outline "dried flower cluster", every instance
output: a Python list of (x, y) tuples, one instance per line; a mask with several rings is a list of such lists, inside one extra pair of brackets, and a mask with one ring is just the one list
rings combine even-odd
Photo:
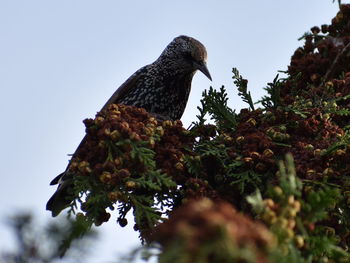
[[(164, 262), (243, 262), (254, 260), (251, 262), (263, 263), (268, 262), (266, 255), (266, 251), (274, 246), (274, 236), (260, 223), (254, 222), (242, 214), (238, 213), (229, 203), (223, 202), (214, 202), (206, 198), (195, 201), (189, 201), (171, 213), (170, 219), (156, 228), (156, 240), (166, 247), (175, 245), (179, 246), (179, 253), (170, 260)], [(246, 249), (250, 253), (243, 254), (229, 253)], [(219, 249), (220, 247), (226, 249)]]
[(350, 29), (350, 9), (349, 5), (342, 5), (337, 15), (332, 21), (332, 25), (324, 25), (320, 28), (316, 27), (311, 28), (311, 34), (304, 35), (305, 41), (304, 46), (297, 49), (292, 57), (288, 72), (291, 77), (286, 83), (284, 87), (281, 91), (285, 101), (288, 104), (295, 99), (294, 95), (298, 94), (303, 97), (313, 99), (317, 96), (323, 96), (328, 95), (333, 96), (336, 94), (340, 96), (345, 94), (337, 94), (342, 91), (338, 89), (333, 89), (333, 85), (337, 78), (350, 71), (350, 66), (348, 56), (350, 49), (350, 37), (349, 33)]
[(252, 168), (259, 173), (267, 172), (267, 170), (277, 172), (276, 157), (283, 156), (287, 151), (292, 153), (295, 160), (298, 176), (308, 179), (321, 179), (325, 174), (331, 175), (330, 170), (335, 164), (332, 159), (344, 153), (339, 151), (331, 154), (325, 155), (325, 153), (330, 146), (339, 140), (340, 137), (344, 135), (344, 130), (338, 127), (327, 115), (323, 114), (322, 109), (311, 107), (304, 109), (302, 115), (292, 111), (287, 112), (282, 109), (271, 109), (263, 113), (259, 110), (251, 112), (244, 110), (240, 113), (241, 120), (233, 137), (234, 145), (237, 154), (241, 155), (241, 160), (245, 163), (247, 167)]
[(296, 234), (296, 221), (298, 214), (301, 210), (301, 202), (296, 199), (294, 195), (286, 195), (281, 187), (275, 186), (273, 189), (274, 193), (273, 194), (274, 199), (270, 198), (265, 198), (263, 201), (263, 208), (260, 214), (263, 221), (271, 228), (275, 230), (280, 238), (280, 247), (287, 251), (288, 249), (288, 245), (290, 241), (294, 242), (298, 248), (302, 248), (305, 244), (304, 238), (301, 234)]
[(172, 208), (178, 199), (205, 196), (215, 197), (215, 193), (205, 180), (191, 177), (188, 171), (185, 160), (194, 161), (198, 159), (192, 151), (195, 139), (189, 132), (182, 127), (182, 121), (158, 120), (143, 109), (130, 106), (113, 104), (104, 111), (97, 113), (95, 119), (84, 119), (87, 134), (79, 150), (71, 160), (68, 172), (74, 175), (75, 185), (76, 185), (75, 194), (81, 204), (80, 208), (88, 218), (98, 225), (109, 220), (110, 214), (106, 208), (113, 210), (115, 204), (119, 204), (119, 215), (117, 221), (122, 227), (128, 223), (125, 217), (129, 210), (134, 209), (133, 213), (137, 215), (135, 229), (140, 231), (143, 238), (147, 237), (149, 230), (165, 215), (167, 210)]
[[(183, 128), (180, 121), (159, 121), (143, 109), (127, 106), (113, 104), (106, 110), (97, 114), (95, 119), (88, 119), (84, 120), (87, 135), (78, 151), (72, 159), (69, 168), (69, 173), (74, 174), (77, 198), (84, 192), (88, 197), (79, 199), (82, 211), (98, 225), (109, 220), (110, 215), (106, 210), (107, 208), (114, 209), (114, 204), (120, 202), (118, 223), (123, 226), (127, 224), (125, 217), (127, 212), (132, 208), (139, 213), (135, 228), (140, 230), (150, 228), (160, 219), (161, 215), (156, 209), (151, 211), (152, 216), (146, 214), (147, 206), (154, 207), (158, 201), (161, 205), (174, 197), (173, 193), (177, 187), (176, 181), (183, 181), (183, 153), (186, 147), (191, 148), (193, 140)], [(154, 201), (154, 196), (160, 199)]]

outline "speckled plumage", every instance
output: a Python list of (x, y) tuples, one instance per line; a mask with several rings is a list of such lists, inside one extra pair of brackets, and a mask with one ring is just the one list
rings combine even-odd
[[(200, 42), (193, 38), (186, 36), (179, 36), (174, 39), (165, 49), (157, 60), (151, 64), (145, 66), (138, 70), (121, 85), (103, 107), (102, 110), (106, 109), (111, 103), (129, 105), (144, 108), (150, 113), (154, 114), (158, 117), (175, 120), (181, 118), (186, 106), (191, 88), (192, 79), (196, 71), (199, 70), (211, 80), (211, 77), (206, 66), (207, 53), (205, 47)], [(65, 171), (52, 181), (51, 184), (59, 184), (58, 189), (50, 199), (47, 204), (46, 209), (52, 211), (52, 215), (55, 216), (72, 202), (65, 198), (68, 190), (71, 185), (71, 180)]]
[(201, 70), (207, 77), (211, 79), (208, 71), (206, 67), (206, 61), (207, 55), (205, 47), (198, 41), (193, 38), (185, 36), (179, 36), (172, 41), (165, 49), (157, 60), (151, 64), (143, 67), (133, 74), (114, 94), (104, 107), (106, 107), (111, 103), (117, 103), (135, 106), (145, 108), (148, 112), (157, 114), (174, 120), (180, 119), (185, 109), (191, 88), (191, 81), (196, 70)]

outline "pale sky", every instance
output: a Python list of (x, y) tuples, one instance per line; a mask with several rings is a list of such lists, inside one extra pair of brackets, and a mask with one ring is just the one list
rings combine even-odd
[[(226, 0), (221, 1), (197, 0), (192, 1), (186, 0), (171, 1), (161, 0), (138, 1), (96, 0), (0, 0), (0, 75), (1, 101), (0, 156), (1, 160), (0, 223), (7, 216), (22, 210), (32, 211), (43, 223), (50, 218), (50, 213), (44, 210), (46, 202), (56, 189), (49, 185), (50, 180), (64, 170), (69, 160), (68, 154), (73, 152), (84, 135), (83, 119), (94, 116), (121, 83), (139, 68), (154, 61), (173, 38), (182, 34), (191, 36), (201, 41), (208, 49), (208, 67), (213, 79), (212, 83), (200, 72), (194, 76), (189, 102), (182, 120), (187, 127), (195, 118), (202, 91), (211, 85), (216, 88), (225, 85), (230, 95), (230, 106), (238, 110), (246, 106), (237, 96), (237, 91), (232, 82), (232, 67), (237, 67), (242, 75), (249, 80), (248, 86), (255, 101), (263, 95), (262, 88), (276, 76), (278, 70), (286, 70), (295, 49), (303, 43), (296, 40), (313, 26), (328, 23), (336, 14), (339, 6), (331, 0), (254, 0), (250, 1)], [(100, 227), (101, 238), (88, 263), (108, 262), (139, 244), (137, 234), (132, 229), (132, 224), (122, 229), (115, 223), (116, 215), (112, 216), (110, 222)], [(0, 251), (12, 247), (8, 230), (0, 224)]]

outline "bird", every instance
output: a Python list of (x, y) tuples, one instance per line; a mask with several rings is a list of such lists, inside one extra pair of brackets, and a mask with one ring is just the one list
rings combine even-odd
[[(184, 112), (190, 93), (192, 80), (195, 73), (199, 70), (210, 80), (212, 79), (207, 66), (207, 52), (205, 46), (200, 42), (194, 38), (184, 35), (180, 35), (172, 40), (166, 47), (158, 58), (154, 62), (143, 67), (138, 70), (127, 79), (113, 94), (101, 109), (102, 112), (112, 104), (121, 104), (143, 108), (149, 113), (161, 119), (177, 120), (181, 118)], [(69, 169), (69, 163), (66, 170), (51, 181), (50, 185), (54, 185), (58, 184), (57, 190), (47, 202), (46, 209), (52, 212), (53, 218), (73, 202), (67, 197), (72, 186), (72, 175), (67, 172)], [(85, 137), (80, 144), (75, 152), (75, 154), (84, 142), (86, 137)]]

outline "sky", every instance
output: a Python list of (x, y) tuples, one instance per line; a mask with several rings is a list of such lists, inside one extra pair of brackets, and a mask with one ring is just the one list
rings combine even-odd
[[(42, 223), (52, 219), (49, 212), (45, 210), (45, 204), (56, 189), (48, 183), (65, 168), (70, 158), (66, 155), (74, 152), (84, 135), (83, 119), (94, 116), (118, 87), (139, 68), (154, 61), (173, 38), (183, 34), (196, 38), (206, 46), (208, 54), (208, 67), (212, 77), (212, 83), (200, 71), (194, 77), (189, 101), (182, 120), (186, 128), (195, 118), (202, 92), (210, 87), (219, 88), (224, 85), (228, 91), (230, 107), (238, 111), (246, 106), (237, 96), (237, 89), (232, 82), (232, 68), (237, 67), (242, 75), (249, 80), (248, 87), (255, 102), (264, 94), (263, 87), (275, 77), (279, 70), (286, 70), (294, 50), (303, 43), (297, 39), (313, 26), (329, 23), (338, 10), (338, 4), (328, 0), (278, 0), (252, 1), (224, 0), (215, 1), (203, 0), (179, 0), (175, 1), (157, 0), (141, 1), (93, 0), (0, 0), (0, 89), (1, 93), (0, 164), (1, 185), (0, 198), (0, 251), (13, 247), (13, 240), (4, 222), (6, 217), (23, 210), (33, 212)], [(126, 253), (139, 244), (137, 234), (132, 229), (132, 225), (122, 229), (115, 223), (116, 215), (112, 216), (110, 222), (100, 227), (100, 238), (87, 263), (118, 261), (118, 255)]]

